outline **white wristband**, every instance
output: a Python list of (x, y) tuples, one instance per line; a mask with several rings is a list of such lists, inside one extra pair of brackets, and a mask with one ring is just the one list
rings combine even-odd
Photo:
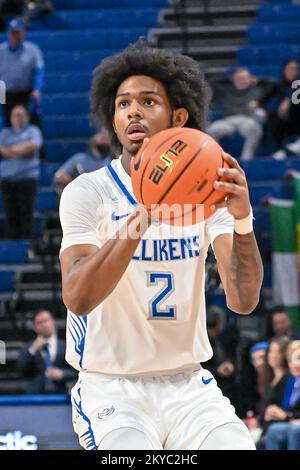
[(251, 210), (248, 216), (242, 219), (234, 219), (234, 230), (237, 234), (242, 235), (244, 235), (252, 232), (253, 230), (253, 212), (251, 207)]

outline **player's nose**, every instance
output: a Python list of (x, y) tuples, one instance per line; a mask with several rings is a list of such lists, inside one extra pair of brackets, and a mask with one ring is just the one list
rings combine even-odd
[(140, 120), (143, 116), (143, 114), (141, 108), (137, 102), (133, 100), (128, 108), (128, 117), (130, 120), (134, 118), (140, 118)]

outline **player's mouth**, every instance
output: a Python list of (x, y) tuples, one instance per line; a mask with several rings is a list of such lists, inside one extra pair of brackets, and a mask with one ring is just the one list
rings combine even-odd
[(127, 129), (127, 136), (130, 141), (135, 142), (139, 142), (143, 141), (146, 136), (146, 129), (140, 124), (130, 124)]

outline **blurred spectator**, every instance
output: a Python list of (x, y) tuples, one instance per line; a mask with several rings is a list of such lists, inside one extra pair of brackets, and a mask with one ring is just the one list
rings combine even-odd
[(288, 347), (287, 354), (288, 363), (291, 376), (288, 380), (284, 389), (280, 406), (274, 404), (267, 407), (264, 416), (266, 421), (273, 422), (268, 429), (265, 438), (266, 450), (300, 450), (300, 340), (292, 341)]
[(257, 378), (257, 389), (260, 397), (266, 392), (267, 384), (266, 377), (264, 372), (264, 368), (266, 359), (266, 354), (268, 343), (264, 341), (260, 342), (254, 344), (249, 351), (251, 362), (255, 370)]
[(234, 401), (234, 382), (235, 384), (234, 374), (235, 370), (234, 359), (226, 348), (221, 335), (224, 329), (225, 323), (225, 312), (218, 306), (213, 305), (207, 308), (207, 328), (209, 340), (213, 350), (213, 357), (208, 361), (201, 364), (213, 374), (218, 384), (225, 396), (226, 396), (232, 401)]
[(287, 336), (291, 339), (300, 339), (300, 332), (293, 331), (292, 326), (292, 322), (290, 317), (287, 311), (282, 307), (279, 306), (274, 308), (271, 317), (271, 328), (270, 337), (277, 336), (275, 337), (283, 336)]
[(54, 184), (58, 194), (61, 194), (63, 188), (80, 174), (95, 171), (109, 164), (112, 158), (111, 155), (110, 140), (106, 130), (101, 130), (90, 139), (88, 151), (84, 153), (78, 153), (69, 158), (57, 171), (54, 176)]
[(277, 157), (283, 157), (287, 154), (282, 149), (285, 137), (300, 135), (300, 106), (292, 102), (291, 97), (295, 90), (292, 88), (292, 84), (295, 80), (299, 80), (299, 64), (294, 60), (289, 60), (282, 66), (282, 71), (281, 80), (278, 84), (274, 86), (273, 92), (273, 96), (277, 98), (279, 102), (279, 106), (275, 112), (270, 113), (269, 119), (274, 139), (276, 143), (277, 147), (280, 151), (273, 156)]
[(266, 113), (260, 106), (260, 101), (262, 98), (262, 88), (258, 85), (258, 81), (250, 73), (247, 68), (238, 68), (234, 73), (231, 81), (220, 84), (213, 84), (214, 98), (214, 102), (221, 98), (222, 102), (222, 110), (223, 118), (212, 122), (207, 129), (208, 133), (217, 140), (223, 137), (232, 135), (236, 133), (244, 137), (244, 143), (241, 155), (242, 160), (248, 160), (254, 157), (256, 149), (262, 136), (263, 130), (263, 124)]
[(257, 448), (262, 449), (264, 448), (264, 435), (271, 422), (265, 420), (265, 414), (268, 406), (273, 405), (280, 406), (287, 381), (290, 377), (287, 364), (286, 356), (287, 348), (290, 342), (290, 338), (283, 336), (278, 338), (274, 338), (270, 340), (266, 353), (265, 370), (266, 382), (268, 385), (266, 391), (262, 396), (259, 406), (259, 413), (258, 424), (263, 432), (259, 442), (257, 444)]
[(7, 237), (11, 239), (31, 239), (33, 226), (33, 210), (37, 187), (37, 181), (39, 177), (39, 162), (38, 151), (42, 144), (42, 136), (40, 130), (35, 126), (29, 124), (29, 116), (27, 110), (22, 106), (15, 106), (11, 113), (11, 127), (3, 129), (0, 133), (0, 175), (1, 188), (3, 195), (4, 207), (6, 215), (7, 229)]
[(26, 29), (23, 20), (19, 19), (14, 19), (9, 23), (8, 30), (8, 40), (0, 45), (0, 79), (5, 82), (6, 88), (6, 104), (4, 107), (4, 117), (7, 125), (9, 125), (10, 114), (13, 107), (18, 104), (22, 104), (28, 109), (31, 119), (31, 123), (35, 124), (41, 127), (41, 120), (39, 114), (39, 110), (42, 97), (42, 93), (44, 76), (44, 62), (42, 53), (38, 46), (30, 42), (25, 40)]
[(18, 369), (29, 382), (27, 393), (32, 394), (66, 393), (68, 389), (68, 382), (76, 380), (76, 373), (68, 365), (65, 360), (65, 342), (57, 338), (54, 318), (50, 312), (46, 310), (41, 310), (34, 316), (34, 329), (37, 336), (35, 340), (25, 344), (20, 352), (18, 364)]

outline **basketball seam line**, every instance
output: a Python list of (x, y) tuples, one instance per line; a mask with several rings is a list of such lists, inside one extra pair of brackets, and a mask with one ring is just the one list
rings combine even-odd
[(187, 164), (181, 171), (179, 174), (171, 184), (169, 187), (162, 196), (160, 200), (159, 200), (157, 204), (161, 204), (163, 200), (165, 197), (177, 182), (178, 180), (190, 165), (202, 150), (206, 142), (205, 141), (197, 151), (195, 155), (193, 156)]

